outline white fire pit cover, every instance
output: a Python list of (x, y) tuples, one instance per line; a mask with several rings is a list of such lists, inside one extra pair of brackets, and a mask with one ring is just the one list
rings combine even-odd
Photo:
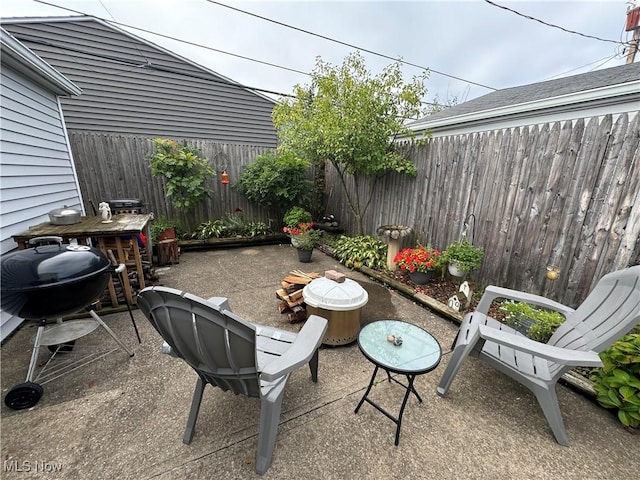
[(354, 310), (363, 307), (368, 301), (368, 293), (355, 281), (347, 279), (342, 283), (338, 283), (332, 280), (323, 277), (311, 281), (303, 290), (303, 297), (306, 304), (312, 307), (336, 311), (345, 311)]

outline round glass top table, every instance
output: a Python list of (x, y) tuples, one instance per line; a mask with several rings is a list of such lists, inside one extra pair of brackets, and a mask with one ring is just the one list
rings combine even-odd
[[(415, 376), (433, 371), (439, 364), (442, 356), (442, 350), (437, 340), (427, 331), (415, 325), (400, 320), (378, 320), (367, 325), (361, 329), (358, 338), (358, 346), (365, 357), (375, 365), (374, 371), (367, 390), (355, 409), (356, 414), (365, 401), (373, 406), (390, 419), (395, 422), (397, 426), (395, 440), (396, 447), (399, 441), (402, 418), (410, 393), (414, 394), (421, 404), (422, 400), (414, 388)], [(368, 397), (380, 368), (386, 371), (388, 382), (392, 381), (404, 387), (406, 391), (398, 417), (392, 415)], [(406, 385), (390, 375), (391, 373), (405, 375), (407, 379)]]

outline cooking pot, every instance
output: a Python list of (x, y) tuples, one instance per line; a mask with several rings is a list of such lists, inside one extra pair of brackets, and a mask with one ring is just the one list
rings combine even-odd
[(100, 250), (89, 246), (63, 244), (60, 237), (52, 237), (58, 240), (57, 244), (41, 245), (7, 254), (0, 260), (1, 284), (0, 289), (2, 310), (26, 319), (40, 319), (57, 318), (77, 312), (100, 298), (114, 269), (109, 261)]
[(78, 209), (70, 208), (65, 205), (63, 208), (59, 208), (52, 210), (48, 213), (50, 219), (50, 223), (57, 225), (69, 225), (73, 224), (80, 223), (81, 219), (81, 213)]

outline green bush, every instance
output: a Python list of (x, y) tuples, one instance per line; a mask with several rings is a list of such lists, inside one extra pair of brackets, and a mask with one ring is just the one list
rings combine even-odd
[(266, 223), (262, 222), (248, 222), (245, 227), (245, 235), (251, 237), (259, 235), (266, 235), (272, 233), (270, 227)]
[(299, 206), (295, 206), (288, 210), (285, 214), (283, 219), (285, 226), (291, 228), (295, 227), (301, 223), (307, 223), (312, 221), (312, 216), (310, 212)]
[(152, 175), (163, 177), (165, 181), (166, 194), (176, 208), (191, 210), (203, 199), (209, 194), (206, 185), (207, 179), (215, 176), (214, 170), (208, 165), (208, 161), (197, 148), (182, 144), (170, 139), (156, 138), (154, 142), (155, 152), (148, 157), (151, 165)]
[(289, 153), (285, 154), (275, 154), (271, 151), (259, 156), (244, 168), (234, 187), (255, 203), (267, 207), (273, 207), (282, 212), (293, 205), (303, 203), (307, 194), (311, 190), (312, 182), (306, 177), (310, 163)]
[(209, 221), (201, 224), (196, 231), (191, 234), (191, 238), (204, 239), (212, 238), (235, 237), (253, 237), (257, 235), (264, 235), (272, 232), (269, 226), (262, 222), (246, 222), (242, 213), (234, 213), (232, 214), (226, 214), (224, 218)]
[(202, 223), (201, 223), (196, 231), (192, 234), (192, 238), (205, 239), (211, 238), (215, 237), (216, 238), (225, 236), (226, 232), (226, 227), (222, 219), (217, 219)]
[(604, 366), (594, 370), (590, 378), (595, 383), (594, 387), (598, 395), (597, 400), (604, 408), (617, 409), (618, 418), (623, 425), (636, 428), (640, 426), (640, 334), (629, 334), (619, 340), (606, 350), (599, 354)]
[(352, 268), (364, 266), (374, 269), (386, 269), (387, 244), (380, 240), (369, 235), (352, 237), (342, 236), (335, 242), (333, 249), (333, 253), (336, 258), (346, 266)]
[(508, 300), (501, 304), (500, 310), (505, 313), (505, 322), (528, 337), (539, 342), (546, 343), (559, 325), (565, 321), (565, 317), (557, 312), (536, 307), (532, 305), (522, 302), (516, 302)]

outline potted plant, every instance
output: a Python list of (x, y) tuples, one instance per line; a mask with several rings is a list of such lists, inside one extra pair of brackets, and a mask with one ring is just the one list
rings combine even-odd
[(296, 226), (301, 223), (307, 223), (312, 221), (312, 217), (311, 213), (303, 208), (298, 206), (294, 206), (285, 213), (283, 220), (286, 227), (292, 228)]
[(467, 272), (478, 269), (482, 262), (484, 252), (482, 248), (474, 246), (465, 238), (448, 246), (443, 254), (443, 261), (448, 264), (448, 270), (451, 275), (458, 277), (464, 276)]
[(530, 338), (539, 342), (547, 343), (549, 339), (557, 328), (565, 321), (565, 317), (558, 312), (536, 307), (527, 303), (508, 300), (501, 304), (499, 308), (505, 315), (505, 323)]
[(291, 239), (292, 245), (297, 248), (299, 260), (304, 263), (310, 262), (314, 246), (315, 247), (319, 244), (321, 232), (313, 228), (314, 224), (313, 222), (301, 223), (294, 227), (284, 227), (283, 230)]
[(396, 254), (393, 260), (396, 265), (402, 270), (408, 272), (413, 283), (421, 285), (426, 283), (435, 271), (441, 267), (441, 252), (429, 246), (419, 246), (414, 248), (405, 248)]
[(170, 239), (176, 239), (176, 234), (175, 225), (165, 217), (160, 217), (153, 219), (150, 225), (150, 231), (152, 239), (153, 244), (157, 245), (159, 241)]

